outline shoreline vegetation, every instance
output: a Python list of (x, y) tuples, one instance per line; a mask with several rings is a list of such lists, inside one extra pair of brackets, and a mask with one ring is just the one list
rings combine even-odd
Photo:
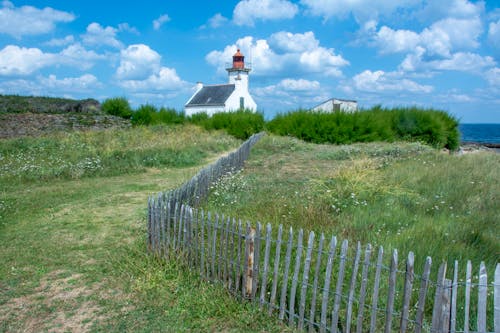
[[(293, 332), (252, 305), (234, 300), (223, 289), (202, 280), (184, 266), (179, 258), (161, 262), (146, 254), (145, 247), (147, 197), (153, 193), (175, 188), (191, 178), (204, 166), (237, 147), (248, 133), (265, 129), (270, 133), (254, 147), (245, 169), (214, 184), (208, 209), (231, 215), (276, 224), (280, 222), (352, 239), (418, 253), (418, 260), (432, 251), (434, 260), (486, 261), (488, 269), (498, 261), (498, 227), (499, 213), (497, 205), (500, 155), (488, 153), (491, 149), (480, 149), (476, 155), (443, 154), (443, 148), (456, 138), (450, 127), (455, 121), (440, 113), (413, 112), (413, 116), (393, 117), (403, 111), (373, 111), (405, 122), (375, 125), (393, 134), (399, 129), (412, 129), (411, 124), (423, 121), (428, 131), (412, 130), (420, 136), (382, 142), (354, 142), (351, 132), (370, 122), (357, 118), (344, 128), (347, 140), (345, 144), (311, 143), (292, 136), (308, 135), (316, 125), (313, 115), (302, 133), (296, 128), (281, 136), (269, 130), (262, 114), (244, 112), (207, 117), (202, 114), (188, 121), (180, 112), (142, 108), (143, 117), (153, 116), (148, 124), (101, 130), (46, 130), (42, 135), (0, 139), (0, 244), (0, 331), (176, 331)], [(289, 125), (294, 123), (293, 116), (283, 115)], [(364, 140), (374, 136), (364, 131)], [(276, 125), (275, 132), (286, 127)]]

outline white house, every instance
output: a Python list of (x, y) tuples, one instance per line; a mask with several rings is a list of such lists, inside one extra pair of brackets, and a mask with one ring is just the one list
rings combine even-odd
[(228, 72), (229, 80), (228, 84), (210, 85), (205, 86), (201, 83), (197, 83), (197, 90), (185, 105), (185, 115), (189, 116), (193, 114), (204, 112), (210, 116), (218, 112), (227, 112), (236, 111), (240, 109), (248, 109), (256, 112), (257, 106), (250, 94), (248, 90), (250, 68), (245, 66), (244, 57), (239, 48), (233, 57), (232, 67), (226, 68)]
[(358, 111), (357, 110), (357, 101), (353, 100), (348, 100), (333, 98), (330, 99), (320, 104), (313, 108), (312, 107), (312, 111), (337, 112), (335, 111), (352, 112)]

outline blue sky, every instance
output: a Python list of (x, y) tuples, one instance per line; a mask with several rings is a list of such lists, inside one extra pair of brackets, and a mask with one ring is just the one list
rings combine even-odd
[(384, 106), (405, 106), (414, 105), (448, 111), (465, 123), (500, 123), (500, 5), (499, 1), (435, 0), (427, 1), (405, 0), (331, 0), (153, 1), (0, 1), (0, 94), (38, 95), (78, 98), (95, 98), (101, 101), (109, 97), (126, 96), (133, 106), (147, 103), (181, 109), (193, 92), (197, 80), (206, 84), (227, 83), (227, 74), (224, 69), (238, 47), (252, 64), (250, 76), (250, 92), (268, 119), (278, 112), (312, 107), (332, 97), (357, 100), (364, 108), (380, 103)]

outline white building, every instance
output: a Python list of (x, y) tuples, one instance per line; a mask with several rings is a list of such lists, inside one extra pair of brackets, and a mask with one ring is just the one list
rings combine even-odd
[(356, 112), (357, 110), (357, 101), (353, 100), (348, 100), (333, 98), (330, 99), (324, 102), (313, 108), (312, 107), (312, 111), (313, 111), (336, 112), (338, 111), (349, 112)]
[(208, 85), (204, 86), (201, 82), (197, 84), (197, 89), (193, 96), (189, 99), (185, 106), (185, 115), (189, 116), (193, 114), (204, 112), (210, 116), (218, 112), (227, 112), (236, 111), (242, 109), (248, 109), (256, 112), (257, 106), (250, 94), (248, 90), (249, 82), (249, 73), (251, 69), (245, 66), (244, 57), (239, 48), (233, 58), (232, 67), (227, 68), (229, 79), (228, 84), (214, 85)]

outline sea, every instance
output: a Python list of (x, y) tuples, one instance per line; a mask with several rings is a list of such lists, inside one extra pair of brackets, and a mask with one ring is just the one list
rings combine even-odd
[(500, 144), (500, 124), (459, 124), (459, 130), (461, 134), (461, 142), (472, 142), (479, 143), (496, 144)]

